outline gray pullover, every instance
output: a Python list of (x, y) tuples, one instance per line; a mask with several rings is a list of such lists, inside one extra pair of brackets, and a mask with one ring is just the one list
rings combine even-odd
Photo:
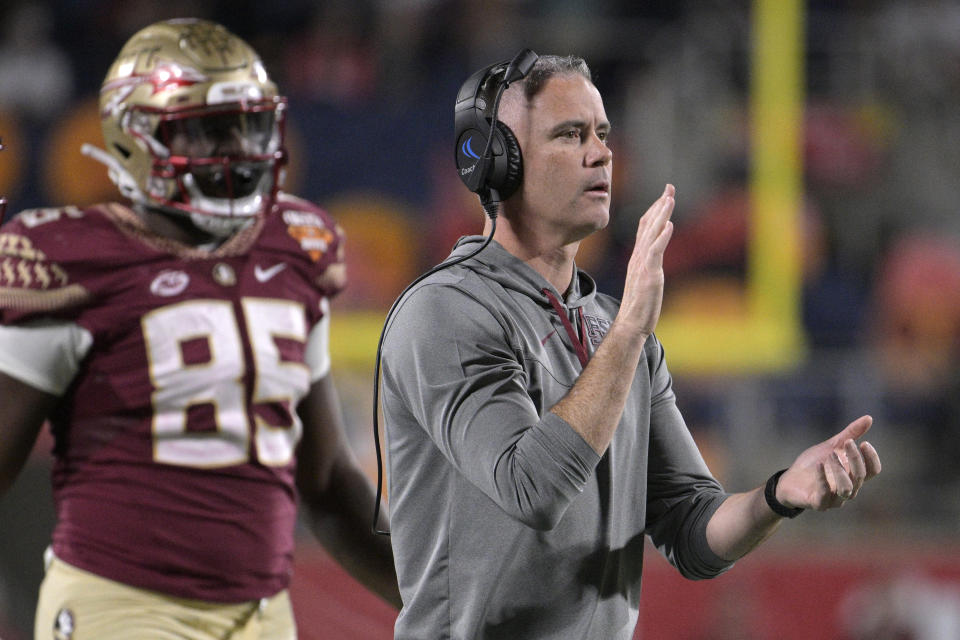
[[(582, 367), (568, 332), (544, 291), (558, 298), (572, 325), (586, 331), (587, 352), (594, 352), (617, 313), (619, 301), (597, 292), (593, 279), (578, 269), (565, 297), (527, 265), (493, 242), (475, 258), (432, 275), (412, 289), (400, 303), (386, 335), (383, 354), (383, 401), (392, 541), (403, 605), (394, 630), (397, 640), (473, 639), (630, 639), (637, 621), (645, 534), (684, 576), (695, 579), (714, 577), (731, 566), (708, 549), (705, 524), (727, 495), (709, 472), (677, 408), (661, 344), (653, 335), (647, 341), (614, 439), (601, 457), (564, 421), (549, 411), (575, 384)], [(483, 237), (461, 238), (451, 257), (472, 253)]]

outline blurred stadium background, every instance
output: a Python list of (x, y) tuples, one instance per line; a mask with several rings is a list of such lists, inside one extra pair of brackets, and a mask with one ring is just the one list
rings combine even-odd
[[(885, 471), (841, 512), (804, 514), (731, 572), (711, 582), (684, 582), (648, 549), (638, 638), (707, 640), (787, 638), (960, 639), (960, 108), (960, 4), (947, 0), (597, 0), (586, 4), (572, 0), (209, 0), (5, 0), (0, 8), (0, 134), (8, 150), (0, 156), (0, 188), (13, 212), (36, 206), (91, 203), (115, 197), (103, 167), (79, 155), (82, 141), (101, 141), (95, 104), (99, 83), (123, 42), (138, 29), (161, 18), (192, 15), (220, 21), (257, 47), (291, 105), (289, 190), (326, 205), (347, 230), (350, 288), (334, 302), (334, 367), (357, 454), (375, 478), (370, 399), (375, 346), (386, 309), (406, 283), (444, 257), (457, 236), (479, 231), (483, 214), (454, 174), (451, 147), (453, 98), (469, 72), (527, 46), (541, 53), (576, 53), (588, 58), (614, 127), (615, 176), (612, 224), (583, 245), (578, 261), (609, 291), (618, 294), (637, 219), (668, 181), (677, 185), (676, 232), (666, 257), (667, 292), (660, 326), (680, 405), (714, 472), (730, 491), (750, 489), (801, 451), (865, 412), (876, 417), (870, 438), (881, 454)], [(33, 605), (52, 516), (48, 478), (50, 442), (45, 435), (14, 489), (0, 503), (0, 638), (30, 638)], [(392, 612), (346, 578), (304, 532), (293, 589), (302, 639), (391, 638)]]

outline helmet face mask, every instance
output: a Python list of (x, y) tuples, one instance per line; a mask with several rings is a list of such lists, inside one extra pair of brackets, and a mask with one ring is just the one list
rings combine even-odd
[(286, 157), (284, 145), (284, 121), (286, 102), (269, 79), (257, 54), (245, 42), (216, 23), (190, 19), (155, 23), (137, 33), (127, 43), (105, 77), (100, 98), (102, 127), (108, 154), (113, 155), (110, 174), (123, 193), (141, 205), (189, 215), (196, 225), (223, 236), (244, 225), (270, 205), (279, 189)]
[[(197, 109), (169, 110), (157, 114), (159, 118), (155, 133), (142, 132), (147, 145), (161, 151), (154, 157), (148, 189), (153, 188), (153, 195), (165, 207), (222, 216), (250, 216), (261, 210), (280, 179), (279, 172), (286, 159), (282, 145), (285, 102), (276, 99), (244, 104), (242, 109), (235, 105)], [(170, 181), (176, 184), (174, 199), (166, 199)], [(152, 125), (154, 118), (144, 118)]]

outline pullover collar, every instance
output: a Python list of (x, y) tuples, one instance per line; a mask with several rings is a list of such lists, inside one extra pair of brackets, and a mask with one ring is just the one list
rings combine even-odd
[[(548, 290), (568, 309), (573, 310), (591, 303), (597, 292), (596, 283), (587, 273), (574, 266), (574, 272), (570, 287), (564, 292), (560, 292), (533, 268), (509, 252), (494, 239), (479, 255), (461, 264), (464, 266), (494, 280), (506, 288), (526, 294), (548, 309), (552, 306), (543, 291)], [(478, 235), (461, 237), (448, 258), (454, 258), (469, 254), (486, 238)]]
[[(496, 281), (507, 289), (518, 291), (532, 298), (539, 304), (551, 310), (559, 317), (571, 346), (577, 354), (581, 366), (585, 367), (588, 361), (587, 335), (583, 309), (596, 296), (596, 284), (588, 274), (574, 266), (574, 276), (566, 293), (561, 295), (544, 277), (527, 264), (509, 252), (495, 240), (477, 256), (461, 264)], [(485, 240), (485, 236), (468, 236), (460, 239), (449, 258), (459, 257), (475, 250), (478, 244)], [(577, 329), (571, 320), (571, 313), (577, 323)]]

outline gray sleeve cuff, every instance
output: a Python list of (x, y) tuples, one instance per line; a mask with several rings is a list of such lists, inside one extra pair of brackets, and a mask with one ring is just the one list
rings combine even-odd
[(601, 457), (567, 422), (552, 412), (547, 412), (540, 421), (541, 428), (535, 432), (543, 438), (542, 443), (547, 450), (555, 452), (570, 464), (564, 465), (579, 485), (581, 489), (593, 472)]
[(498, 503), (516, 519), (537, 530), (550, 530), (557, 525), (570, 505), (582, 492), (600, 457), (567, 423), (552, 413), (547, 413), (540, 421), (525, 431), (522, 437), (502, 456), (495, 472), (495, 491)]
[(695, 529), (691, 546), (692, 558), (691, 567), (687, 568), (686, 576), (692, 579), (708, 579), (718, 576), (733, 567), (735, 561), (728, 561), (718, 556), (709, 545), (706, 534), (707, 524), (724, 501), (729, 498), (729, 494), (723, 493), (708, 499), (706, 505), (698, 516), (698, 525)]

